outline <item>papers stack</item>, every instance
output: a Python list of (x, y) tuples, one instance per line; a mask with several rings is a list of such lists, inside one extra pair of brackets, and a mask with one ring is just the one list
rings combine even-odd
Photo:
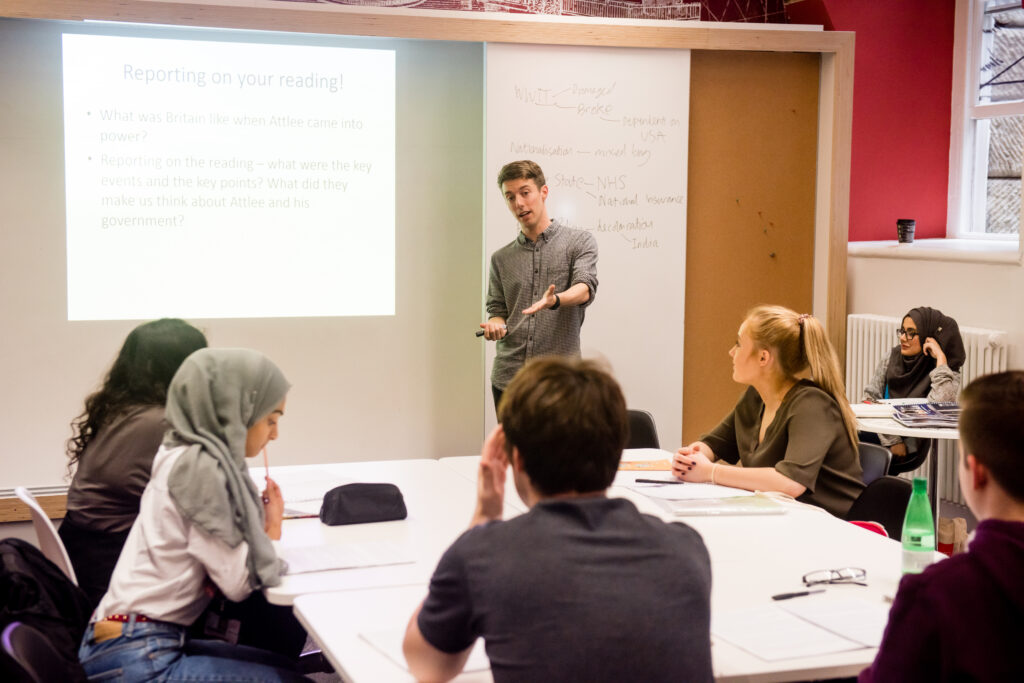
[(894, 406), (893, 418), (902, 425), (913, 428), (945, 428), (956, 429), (961, 407), (955, 402), (942, 402), (940, 403), (931, 403), (900, 405)]
[(851, 408), (856, 418), (886, 418), (891, 417), (894, 411), (894, 405), (885, 403), (852, 403)]
[(828, 599), (800, 598), (785, 606), (773, 605), (759, 606), (712, 615), (712, 634), (766, 661), (777, 661), (879, 646), (887, 623), (889, 606), (881, 602), (853, 598), (834, 600)]

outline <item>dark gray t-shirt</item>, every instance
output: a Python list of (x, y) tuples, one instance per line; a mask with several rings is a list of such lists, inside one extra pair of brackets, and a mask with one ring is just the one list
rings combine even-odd
[(446, 653), (463, 651), (482, 635), (496, 683), (551, 681), (712, 681), (709, 628), (711, 573), (708, 553), (699, 534), (688, 526), (668, 523), (641, 513), (628, 500), (601, 498), (541, 502), (520, 517), (475, 527), (464, 533), (444, 554), (432, 578), (429, 593), (417, 620), (425, 640)]

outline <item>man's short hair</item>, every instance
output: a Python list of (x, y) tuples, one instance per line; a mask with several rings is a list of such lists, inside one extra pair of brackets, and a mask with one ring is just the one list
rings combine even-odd
[(526, 473), (539, 493), (546, 496), (572, 492), (581, 493), (597, 492), (608, 488), (614, 479), (628, 435), (628, 420), (625, 400), (619, 385), (612, 376), (594, 361), (553, 357), (545, 357), (530, 361), (518, 372), (505, 390), (497, 413), (506, 437), (506, 450), (516, 447)]
[(962, 409), (959, 420), (960, 437), (964, 454), (974, 455), (976, 459), (987, 467), (998, 484), (1011, 496), (1020, 501), (1024, 501), (1024, 371), (1009, 371), (979, 377), (970, 383), (961, 393), (960, 401)]
[(522, 160), (509, 163), (503, 166), (498, 175), (498, 187), (501, 188), (506, 181), (512, 180), (523, 179), (534, 180), (538, 189), (543, 188), (546, 184), (545, 176), (540, 166), (534, 162), (529, 160)]

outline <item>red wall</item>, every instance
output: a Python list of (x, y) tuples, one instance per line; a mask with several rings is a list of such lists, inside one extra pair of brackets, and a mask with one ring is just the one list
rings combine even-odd
[(790, 23), (823, 24), (827, 29), (856, 32), (849, 240), (895, 239), (895, 225), (897, 218), (913, 218), (917, 220), (916, 237), (945, 237), (946, 224), (954, 14), (954, 0), (804, 0), (786, 6)]

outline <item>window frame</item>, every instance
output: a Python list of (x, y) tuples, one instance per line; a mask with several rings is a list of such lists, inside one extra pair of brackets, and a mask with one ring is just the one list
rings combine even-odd
[[(956, 0), (955, 11), (949, 180), (947, 211), (947, 238), (1021, 243), (1021, 233), (1024, 226), (1024, 216), (1020, 218), (1018, 235), (985, 233), (986, 189), (984, 182), (975, 182), (975, 178), (983, 174), (987, 178), (987, 130), (978, 130), (976, 121), (1001, 117), (1024, 115), (1024, 101), (978, 104), (976, 94), (980, 87), (981, 48), (983, 39), (981, 34), (986, 0)], [(1016, 3), (1006, 2), (1007, 8), (1021, 6)], [(983, 148), (986, 154), (978, 153)]]

